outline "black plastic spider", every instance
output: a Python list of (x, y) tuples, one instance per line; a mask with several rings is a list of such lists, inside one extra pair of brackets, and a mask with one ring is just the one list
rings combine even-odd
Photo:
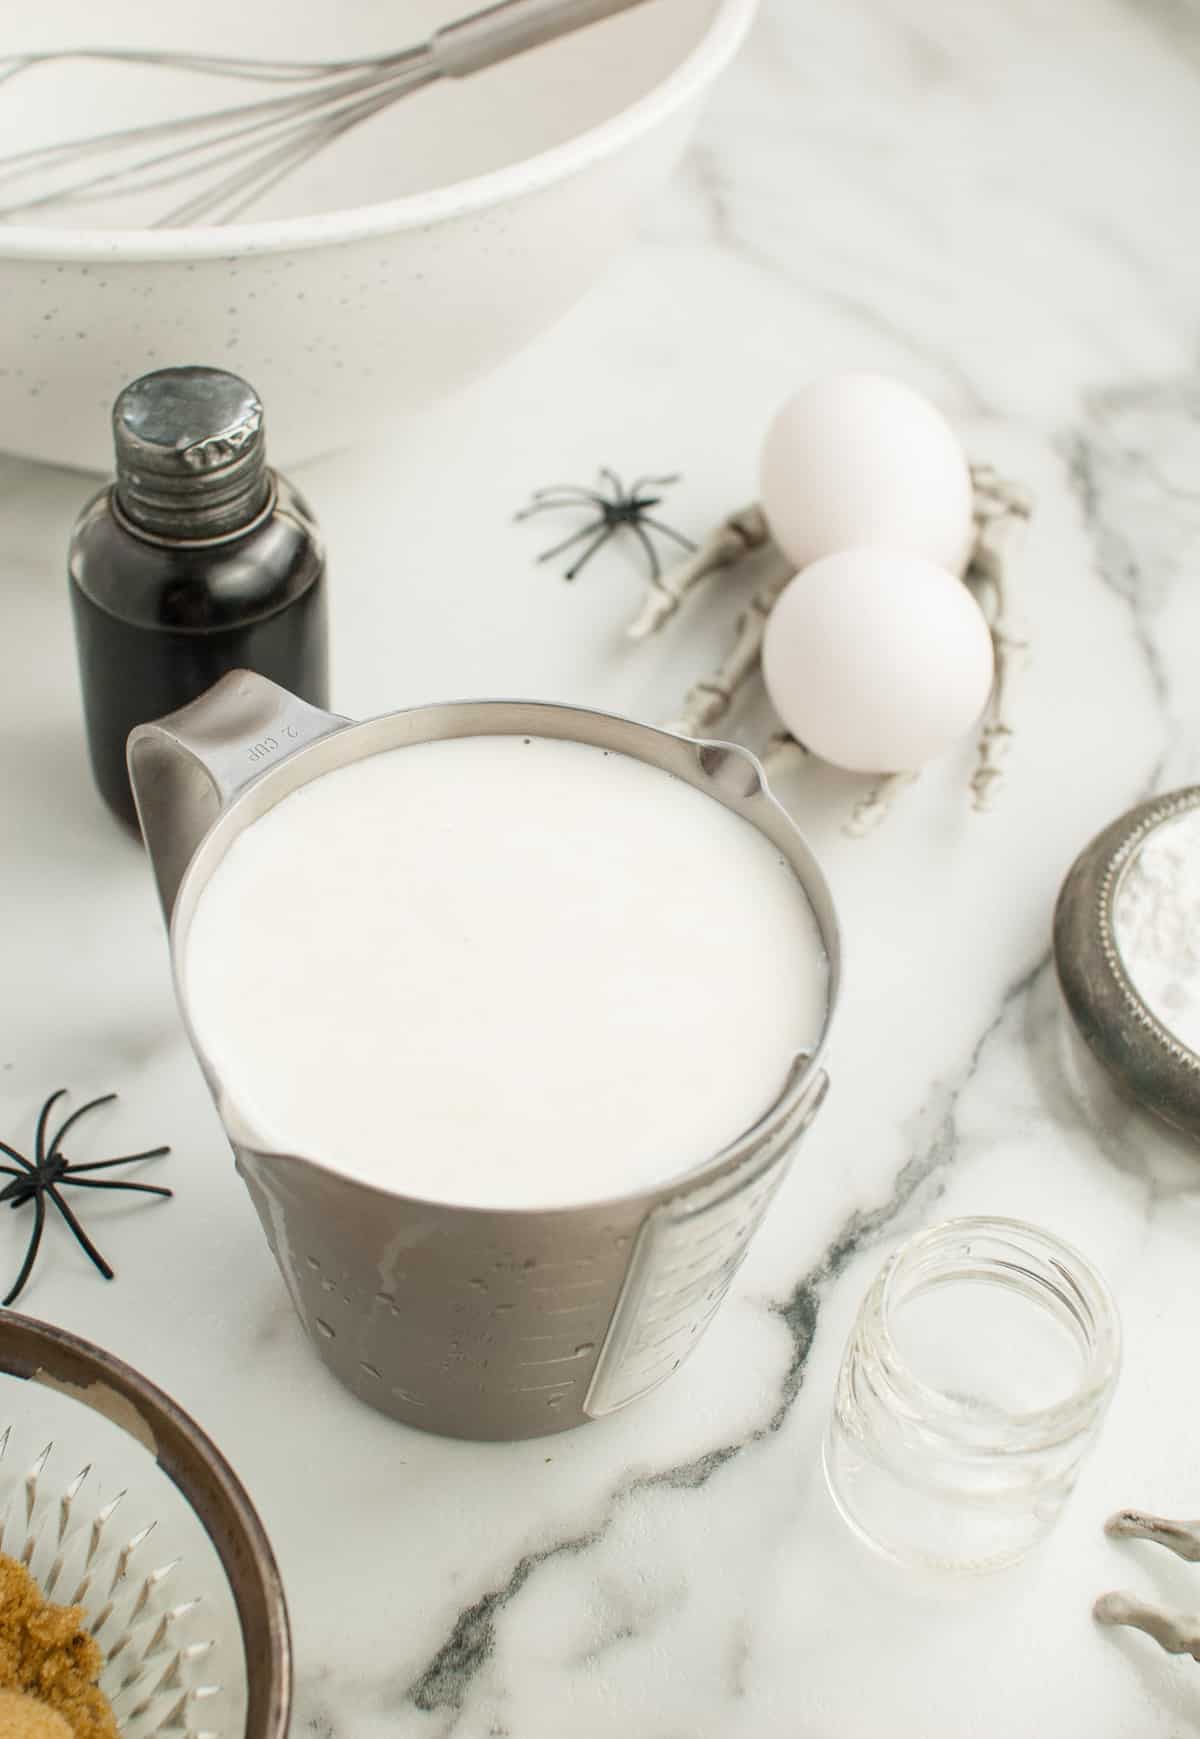
[(0, 1190), (0, 1203), (7, 1202), (14, 1210), (33, 1200), (36, 1214), (29, 1246), (16, 1282), (2, 1302), (5, 1307), (15, 1302), (27, 1283), (39, 1250), (46, 1219), (45, 1197), (57, 1207), (85, 1253), (106, 1279), (113, 1279), (115, 1272), (91, 1242), (73, 1211), (60, 1193), (59, 1185), (68, 1184), (91, 1189), (130, 1191), (171, 1198), (172, 1190), (140, 1183), (95, 1179), (79, 1175), (161, 1157), (171, 1150), (166, 1146), (100, 1162), (76, 1165), (68, 1161), (59, 1150), (64, 1136), (86, 1113), (118, 1097), (114, 1092), (92, 1100), (68, 1116), (48, 1144), (45, 1136), (52, 1107), (67, 1091), (61, 1088), (49, 1097), (40, 1111), (35, 1138), (35, 1158), (31, 1161), (1, 1140), (0, 1150), (16, 1164), (0, 1164), (0, 1172), (13, 1180)]
[(679, 482), (679, 475), (639, 477), (627, 492), (617, 474), (607, 467), (597, 473), (607, 492), (569, 484), (554, 485), (534, 492), (531, 504), (515, 516), (519, 522), (546, 510), (571, 508), (595, 508), (600, 511), (584, 527), (537, 557), (540, 562), (548, 561), (589, 536), (592, 540), (563, 576), (572, 581), (596, 552), (624, 526), (632, 530), (646, 553), (652, 581), (658, 582), (662, 573), (659, 557), (644, 527), (648, 526), (690, 552), (697, 547), (682, 534), (653, 517), (650, 510), (660, 505), (662, 496), (642, 493), (647, 489), (662, 489)]

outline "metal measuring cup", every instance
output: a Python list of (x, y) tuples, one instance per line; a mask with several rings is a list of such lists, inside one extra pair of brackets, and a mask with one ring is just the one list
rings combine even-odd
[(841, 979), (838, 927), (827, 882), (802, 836), (768, 790), (757, 760), (740, 747), (685, 738), (616, 716), (546, 703), (495, 700), (422, 706), (356, 724), (319, 711), (259, 676), (235, 671), (189, 707), (130, 734), (130, 777), (169, 932), (180, 1010), (293, 1302), (323, 1363), (363, 1401), (420, 1429), (476, 1439), (517, 1439), (559, 1431), (613, 1412), (652, 1390), (683, 1362), (716, 1311), (785, 1172), (793, 1146), (818, 1109), (828, 1085), (819, 1046), (798, 1056), (777, 1098), (737, 1140), (684, 1175), (610, 1200), (555, 1209), (486, 1210), (426, 1201), (357, 1181), (322, 1164), (319, 1157), (263, 1151), (191, 1030), (181, 966), (192, 916), (207, 881), (238, 834), (302, 784), (373, 754), (428, 740), (494, 734), (564, 738), (620, 751), (673, 774), (757, 826), (787, 860), (811, 903), (829, 960), (827, 1029)]

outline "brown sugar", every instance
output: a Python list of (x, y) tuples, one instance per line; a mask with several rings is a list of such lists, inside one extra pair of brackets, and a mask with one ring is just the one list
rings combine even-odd
[(0, 1690), (0, 1739), (72, 1739), (72, 1731), (62, 1716), (34, 1697), (12, 1690)]
[[(70, 1739), (121, 1739), (111, 1707), (97, 1683), (104, 1662), (99, 1647), (87, 1630), (82, 1608), (58, 1606), (46, 1600), (31, 1574), (18, 1562), (0, 1553), (0, 1692), (19, 1692), (61, 1718)], [(11, 1720), (6, 1705), (0, 1705), (0, 1739), (59, 1739), (61, 1728), (36, 1724), (25, 1708)]]

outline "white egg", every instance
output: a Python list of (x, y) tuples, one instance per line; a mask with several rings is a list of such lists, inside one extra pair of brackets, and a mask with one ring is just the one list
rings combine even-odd
[(964, 571), (972, 546), (972, 488), (968, 464), (958, 439), (939, 411), (904, 383), (873, 373), (845, 373), (812, 382), (785, 401), (767, 432), (761, 459), (761, 501), (774, 537), (798, 569), (839, 550), (874, 544), (922, 557), (958, 575)]
[(983, 614), (960, 579), (923, 558), (872, 548), (859, 548), (829, 556), (796, 575), (781, 595), (767, 620), (762, 669), (773, 705), (790, 732), (811, 751), (840, 767), (874, 773), (915, 770), (945, 751), (977, 721), (987, 701), (994, 677), (993, 645)]

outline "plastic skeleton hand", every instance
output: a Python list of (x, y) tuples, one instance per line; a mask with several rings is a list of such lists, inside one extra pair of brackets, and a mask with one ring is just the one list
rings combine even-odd
[(1031, 496), (1019, 485), (1000, 478), (990, 466), (972, 466), (976, 542), (965, 580), (989, 623), (996, 667), (993, 688), (981, 725), (978, 762), (971, 784), (974, 809), (983, 812), (993, 807), (1012, 733), (1008, 715), (1009, 692), (1015, 654), (1026, 644), (1012, 635), (1007, 569), (1011, 553), (1032, 512)]
[[(1094, 1617), (1102, 1624), (1130, 1626), (1145, 1632), (1169, 1653), (1189, 1655), (1200, 1662), (1200, 1615), (1174, 1614), (1122, 1592), (1110, 1592), (1099, 1597), (1093, 1608)], [(1112, 1516), (1106, 1524), (1106, 1531), (1111, 1537), (1147, 1539), (1162, 1545), (1189, 1562), (1200, 1562), (1200, 1521), (1180, 1522), (1149, 1515), (1133, 1510), (1124, 1510)]]
[[(689, 735), (703, 734), (730, 710), (739, 692), (758, 670), (766, 623), (774, 603), (793, 576), (793, 567), (772, 541), (763, 509), (754, 504), (731, 515), (678, 567), (651, 580), (643, 606), (627, 632), (637, 641), (659, 631), (676, 613), (688, 595), (713, 572), (736, 563), (753, 550), (769, 551), (764, 579), (736, 621), (731, 647), (718, 669), (694, 683), (671, 727)], [(971, 785), (974, 808), (984, 811), (994, 804), (1012, 731), (1008, 710), (1014, 655), (1022, 643), (1011, 635), (1007, 567), (1015, 539), (1031, 515), (1031, 500), (1022, 486), (1000, 478), (990, 466), (972, 467), (976, 540), (964, 582), (971, 589), (990, 627), (995, 659), (995, 684), (981, 724), (978, 761)], [(870, 831), (886, 814), (896, 793), (915, 776), (907, 773), (881, 775), (854, 811), (846, 830), (854, 834)], [(784, 731), (771, 738), (764, 755), (768, 766), (778, 771), (784, 762), (803, 758), (805, 749)]]

